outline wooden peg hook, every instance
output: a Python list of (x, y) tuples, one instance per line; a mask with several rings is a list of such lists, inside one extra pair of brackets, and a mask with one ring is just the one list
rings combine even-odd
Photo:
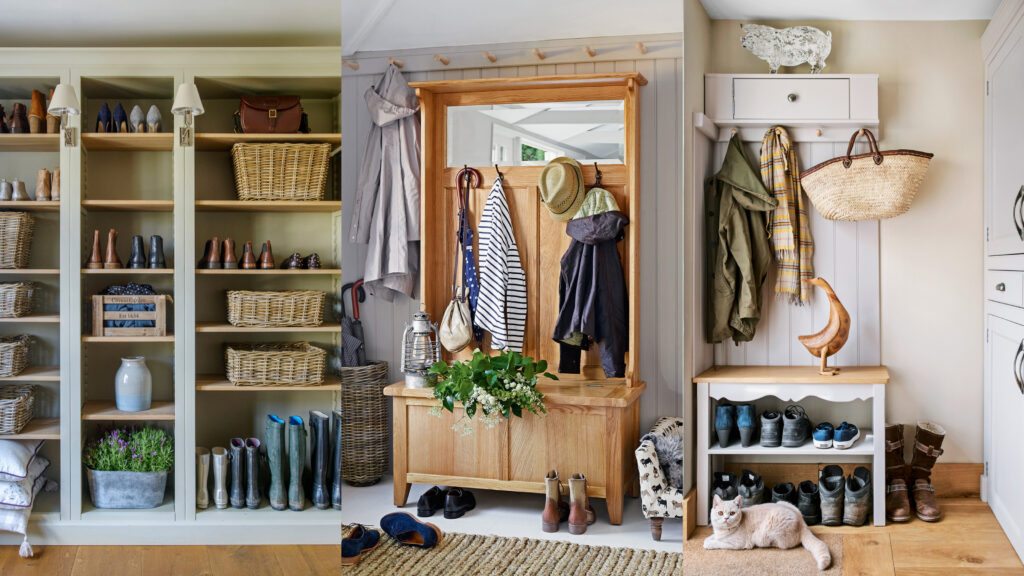
[(360, 67), (359, 63), (352, 61), (346, 60), (342, 62), (344, 66), (353, 70), (354, 71), (358, 71)]
[(584, 53), (588, 55), (588, 56), (592, 58), (596, 56), (596, 51), (589, 46), (584, 46), (583, 49)]
[(734, 128), (730, 130), (730, 135), (733, 136), (737, 135), (738, 131), (738, 130)]
[(488, 51), (484, 51), (482, 56), (492, 63), (494, 63), (497, 61), (497, 57), (495, 55)]
[(538, 48), (533, 48), (532, 52), (538, 59), (543, 60), (546, 58), (546, 54)]
[(445, 66), (448, 66), (450, 62), (450, 58), (444, 57), (439, 54), (435, 54), (434, 56), (434, 60), (440, 63)]
[(816, 131), (816, 136), (820, 138), (822, 135), (822, 129), (820, 128), (819, 127)]
[(389, 64), (393, 64), (399, 68), (405, 67), (404, 66), (404, 62), (403, 62), (392, 57), (388, 57), (388, 62)]
[(647, 48), (643, 42), (636, 42), (636, 47), (640, 54), (645, 55), (647, 54)]

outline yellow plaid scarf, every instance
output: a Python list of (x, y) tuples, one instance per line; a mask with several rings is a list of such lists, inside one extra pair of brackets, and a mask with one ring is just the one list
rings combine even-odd
[(788, 134), (783, 127), (774, 127), (765, 133), (760, 153), (760, 169), (762, 182), (778, 201), (778, 205), (769, 221), (768, 228), (777, 259), (777, 279), (775, 290), (778, 295), (788, 298), (791, 303), (802, 305), (810, 301), (810, 286), (801, 281), (813, 278), (813, 245), (803, 191), (800, 183), (799, 166), (795, 150)]

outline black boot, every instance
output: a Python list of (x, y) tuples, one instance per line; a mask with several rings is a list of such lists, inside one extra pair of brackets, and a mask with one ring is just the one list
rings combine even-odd
[(152, 235), (150, 241), (150, 250), (148, 267), (152, 269), (161, 269), (166, 268), (166, 262), (163, 249), (163, 241), (161, 236), (157, 235)]
[(312, 437), (311, 446), (311, 465), (313, 477), (311, 494), (311, 498), (315, 506), (319, 509), (326, 509), (331, 507), (331, 498), (329, 480), (330, 451), (329, 430), (329, 420), (327, 415), (319, 411), (309, 411), (310, 428)]
[(245, 441), (246, 455), (246, 470), (247, 480), (246, 503), (247, 507), (251, 509), (258, 509), (261, 500), (260, 483), (260, 441), (256, 438), (249, 438)]
[(132, 248), (131, 255), (127, 263), (126, 269), (141, 269), (146, 267), (146, 257), (143, 237), (139, 235), (135, 235), (132, 239)]
[(342, 451), (341, 440), (342, 436), (341, 429), (342, 418), (340, 409), (332, 412), (332, 422), (333, 426), (332, 433), (333, 442), (332, 451), (332, 504), (335, 509), (341, 510), (341, 496), (342, 474), (341, 466), (342, 460)]
[(229, 495), (230, 503), (233, 508), (244, 508), (246, 504), (245, 485), (245, 474), (246, 468), (245, 464), (246, 454), (246, 450), (245, 441), (241, 438), (233, 438), (230, 442), (231, 478), (231, 482)]

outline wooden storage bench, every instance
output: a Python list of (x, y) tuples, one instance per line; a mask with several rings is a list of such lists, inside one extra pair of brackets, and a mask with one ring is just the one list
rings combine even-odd
[[(118, 336), (165, 336), (167, 324), (167, 302), (170, 296), (164, 295), (93, 295), (92, 299), (93, 305), (93, 336), (107, 337)], [(105, 327), (104, 322), (116, 320), (154, 321), (154, 327)], [(152, 311), (109, 311), (104, 309), (106, 305), (148, 305), (152, 306)]]

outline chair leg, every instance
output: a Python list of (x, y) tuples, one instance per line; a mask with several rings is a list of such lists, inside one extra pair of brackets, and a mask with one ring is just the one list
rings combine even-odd
[(651, 534), (654, 541), (661, 541), (662, 533), (662, 526), (664, 518), (659, 517), (651, 517), (650, 520)]

